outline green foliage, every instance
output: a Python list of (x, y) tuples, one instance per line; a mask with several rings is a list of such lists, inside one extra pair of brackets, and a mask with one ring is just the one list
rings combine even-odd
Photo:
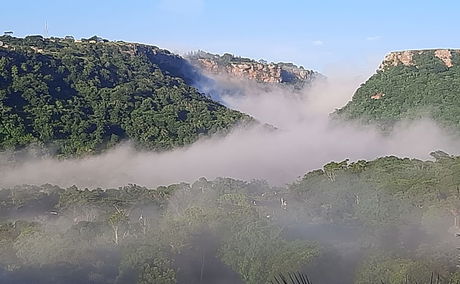
[[(18, 215), (18, 205), (23, 216), (34, 214), (37, 222), (29, 226), (21, 226), (17, 221), (14, 228), (8, 220), (0, 226), (0, 240), (6, 247), (0, 251), (9, 261), (0, 265), (14, 265), (19, 269), (50, 266), (60, 263), (81, 267), (86, 263), (93, 263), (89, 270), (99, 275), (105, 282), (126, 283), (175, 283), (181, 268), (174, 267), (174, 261), (181, 258), (184, 251), (191, 249), (202, 254), (202, 246), (207, 247), (208, 243), (200, 244), (196, 237), (201, 234), (216, 242), (211, 251), (223, 264), (236, 271), (246, 283), (264, 283), (279, 272), (299, 270), (320, 253), (316, 243), (303, 240), (287, 240), (283, 235), (283, 230), (260, 213), (261, 209), (253, 205), (251, 199), (257, 195), (266, 184), (259, 182), (250, 183), (221, 178), (212, 182), (202, 179), (192, 184), (180, 184), (152, 189), (131, 185), (117, 189), (81, 190), (75, 187), (64, 189), (48, 185), (40, 187), (27, 186), (0, 190), (0, 210), (10, 216)], [(99, 250), (118, 253), (111, 259), (104, 259)], [(105, 267), (118, 270), (117, 275), (108, 275), (99, 270)], [(198, 255), (203, 264), (202, 271), (209, 270), (203, 255)], [(39, 200), (46, 200), (44, 205)]]
[[(460, 229), (453, 223), (460, 215), (460, 158), (438, 151), (432, 153), (436, 161), (422, 161), (415, 159), (403, 159), (391, 156), (369, 161), (358, 161), (351, 163), (347, 160), (329, 163), (319, 170), (312, 171), (296, 182), (283, 188), (273, 188), (261, 181), (246, 182), (225, 178), (209, 181), (202, 178), (192, 184), (183, 183), (151, 189), (131, 184), (117, 189), (79, 189), (75, 187), (64, 189), (52, 185), (34, 186), (20, 186), (0, 190), (0, 269), (7, 270), (6, 275), (19, 271), (56, 266), (59, 262), (98, 279), (95, 283), (172, 283), (192, 276), (185, 272), (190, 265), (200, 272), (200, 280), (219, 263), (220, 268), (232, 271), (245, 283), (267, 283), (276, 276), (292, 272), (305, 272), (310, 276), (313, 268), (335, 274), (338, 261), (348, 265), (347, 256), (334, 251), (351, 251), (360, 257), (346, 271), (358, 283), (426, 283), (433, 271), (446, 281), (458, 281), (456, 239), (455, 234)], [(315, 238), (308, 234), (325, 227), (333, 229)], [(317, 283), (318, 275), (312, 275), (312, 282)]]
[[(460, 185), (460, 157), (454, 157), (438, 150), (432, 155), (437, 158), (435, 162), (412, 159), (403, 159), (391, 156), (377, 159), (373, 161), (358, 161), (352, 164), (346, 161), (330, 163), (324, 166), (324, 170), (318, 170), (308, 173), (299, 181), (289, 186), (286, 193), (289, 206), (290, 214), (308, 216), (315, 222), (334, 225), (340, 224), (353, 230), (360, 229), (356, 241), (370, 258), (361, 262), (355, 283), (407, 283), (426, 283), (430, 277), (431, 272), (439, 273), (443, 279), (455, 279), (453, 274), (457, 269), (457, 241), (455, 235), (460, 229), (454, 223), (460, 212), (460, 194), (458, 190)], [(302, 226), (300, 220), (290, 226)]]
[(380, 256), (373, 259), (369, 259), (367, 263), (366, 262), (358, 273), (356, 281), (357, 284), (374, 283), (376, 279), (380, 279), (381, 283), (395, 284), (404, 283), (427, 283), (431, 276), (431, 272), (428, 265), (416, 261), (405, 259), (399, 259), (385, 258)]
[(135, 282), (144, 284), (151, 283), (159, 283), (163, 284), (176, 283), (175, 278), (175, 272), (171, 267), (171, 262), (167, 257), (166, 258), (157, 243), (152, 242), (151, 244), (131, 245), (124, 248), (123, 258), (120, 265), (120, 273), (117, 279), (117, 283)]
[[(401, 64), (394, 66), (386, 66), (384, 70), (380, 70), (366, 81), (355, 93), (352, 100), (344, 107), (335, 113), (341, 117), (347, 119), (356, 119), (377, 124), (384, 127), (390, 127), (396, 122), (402, 119), (415, 119), (423, 117), (432, 118), (442, 125), (456, 129), (460, 129), (460, 56), (458, 51), (452, 50), (452, 67), (448, 67), (438, 58), (434, 54), (433, 50), (413, 54), (414, 66), (408, 66)], [(370, 98), (377, 94), (385, 94), (378, 99)]]
[(224, 66), (233, 63), (255, 63), (257, 62), (249, 58), (247, 58), (236, 56), (232, 54), (226, 53), (221, 56), (216, 54), (212, 54), (204, 51), (198, 50), (200, 51), (193, 52), (189, 54), (188, 53), (188, 58), (190, 58), (193, 62), (193, 60), (204, 59), (212, 59), (217, 64), (221, 66)]
[[(412, 159), (401, 159), (393, 156), (380, 158), (370, 162), (360, 161), (348, 164), (347, 160), (338, 163), (334, 162), (325, 165), (323, 170), (317, 170), (305, 175), (303, 179), (289, 186), (289, 192), (301, 199), (305, 198), (307, 207), (313, 212), (318, 212), (322, 205), (323, 216), (332, 215), (339, 221), (339, 216), (342, 221), (358, 218), (370, 224), (386, 224), (408, 222), (413, 218), (422, 218), (424, 212), (430, 208), (442, 206), (447, 210), (454, 210), (459, 206), (457, 189), (460, 185), (460, 181), (457, 177), (460, 172), (460, 158), (445, 154), (442, 159), (435, 162)], [(347, 212), (350, 214), (338, 214)]]
[(206, 97), (177, 77), (160, 67), (155, 56), (163, 55), (163, 61), (178, 60), (176, 56), (152, 46), (119, 42), (108, 42), (94, 37), (81, 43), (66, 39), (44, 39), (38, 36), (22, 38), (0, 37), (0, 40), (7, 44), (9, 48), (0, 48), (0, 150), (11, 149), (20, 149), (32, 144), (49, 147), (58, 155), (67, 156), (99, 152), (125, 140), (132, 140), (137, 146), (149, 149), (161, 150), (184, 145), (194, 142), (201, 136), (223, 131), (248, 117), (238, 112), (230, 110)]

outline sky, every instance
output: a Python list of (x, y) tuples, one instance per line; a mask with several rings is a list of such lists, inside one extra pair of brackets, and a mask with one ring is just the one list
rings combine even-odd
[(121, 40), (152, 44), (181, 54), (198, 49), (220, 54), (227, 52), (241, 56), (277, 62), (290, 62), (325, 73), (332, 72), (347, 72), (366, 73), (373, 72), (386, 53), (396, 50), (433, 48), (460, 48), (460, 16), (460, 1), (449, 0), (443, 1), (414, 0), (356, 1), (324, 0), (320, 1), (296, 0), (234, 0), (230, 1), (210, 0), (65, 0), (16, 0), (12, 1), (1, 1), (0, 28), (4, 31), (13, 31), (15, 36), (38, 34), (61, 37), (69, 35), (79, 38), (97, 35), (110, 40)]

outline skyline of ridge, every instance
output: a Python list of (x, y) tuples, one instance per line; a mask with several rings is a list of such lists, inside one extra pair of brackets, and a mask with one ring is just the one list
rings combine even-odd
[(155, 45), (181, 54), (198, 49), (220, 54), (228, 52), (239, 56), (276, 62), (290, 62), (324, 73), (336, 72), (346, 68), (361, 75), (374, 72), (376, 66), (388, 52), (411, 49), (460, 48), (460, 40), (452, 36), (460, 25), (460, 21), (455, 14), (460, 4), (450, 0), (436, 5), (431, 1), (386, 1), (382, 3), (370, 3), (360, 0), (343, 2), (330, 0), (320, 2), (289, 0), (282, 4), (277, 1), (252, 1), (248, 3), (240, 0), (231, 3), (203, 0), (136, 0), (129, 3), (119, 0), (65, 2), (53, 0), (4, 2), (0, 22), (1, 32), (12, 30), (19, 37), (35, 34), (63, 37), (70, 34), (78, 38), (96, 35), (112, 40), (121, 40)]

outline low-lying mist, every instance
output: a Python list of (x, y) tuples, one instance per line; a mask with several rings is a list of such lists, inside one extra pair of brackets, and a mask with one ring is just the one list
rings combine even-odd
[(332, 122), (328, 116), (336, 108), (343, 107), (364, 78), (332, 78), (325, 81), (319, 81), (312, 86), (299, 91), (285, 86), (263, 86), (253, 82), (233, 81), (227, 78), (216, 78), (210, 86), (198, 86), (203, 90), (218, 94), (221, 101), (228, 106), (251, 115), (263, 124), (271, 124), (276, 130), (260, 125), (245, 127), (236, 127), (228, 135), (205, 138), (189, 146), (161, 153), (156, 152), (136, 151), (128, 142), (101, 155), (80, 159), (59, 160), (51, 158), (31, 158), (13, 166), (2, 166), (0, 173), (0, 187), (22, 184), (41, 184), (48, 183), (64, 186), (76, 185), (80, 187), (114, 187), (133, 183), (151, 186), (181, 182), (191, 182), (201, 177), (212, 179), (221, 176), (247, 180), (264, 179), (275, 185), (279, 185), (291, 182), (308, 171), (318, 168), (331, 161), (369, 159), (387, 155), (428, 159), (430, 152), (440, 149), (451, 154), (460, 154), (460, 139), (449, 134), (429, 119), (399, 123), (390, 134), (383, 134), (373, 127), (341, 122)]

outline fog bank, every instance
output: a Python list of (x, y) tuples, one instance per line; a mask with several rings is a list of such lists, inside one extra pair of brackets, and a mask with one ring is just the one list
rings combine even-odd
[(262, 126), (238, 127), (225, 137), (219, 136), (203, 139), (189, 146), (162, 153), (136, 151), (127, 143), (100, 155), (82, 159), (67, 160), (45, 159), (32, 159), (19, 165), (2, 167), (0, 173), (0, 187), (18, 184), (37, 184), (50, 183), (66, 187), (73, 185), (81, 187), (115, 187), (131, 183), (153, 186), (182, 182), (191, 182), (201, 177), (212, 179), (219, 177), (229, 177), (246, 180), (265, 179), (271, 183), (277, 185), (291, 182), (311, 170), (319, 168), (331, 161), (369, 159), (387, 155), (425, 159), (430, 158), (428, 153), (439, 149), (452, 154), (460, 154), (460, 138), (448, 134), (430, 120), (400, 123), (390, 135), (383, 135), (373, 128), (356, 125), (352, 123), (331, 123), (329, 115), (334, 109), (342, 106), (349, 100), (363, 78), (329, 78), (327, 82), (319, 82), (310, 88), (300, 91), (278, 86), (263, 86), (250, 82), (234, 81), (224, 78), (217, 78), (212, 86), (207, 87), (215, 94), (219, 94), (220, 100), (230, 107), (252, 115), (260, 122), (270, 124), (276, 127), (275, 131)]

